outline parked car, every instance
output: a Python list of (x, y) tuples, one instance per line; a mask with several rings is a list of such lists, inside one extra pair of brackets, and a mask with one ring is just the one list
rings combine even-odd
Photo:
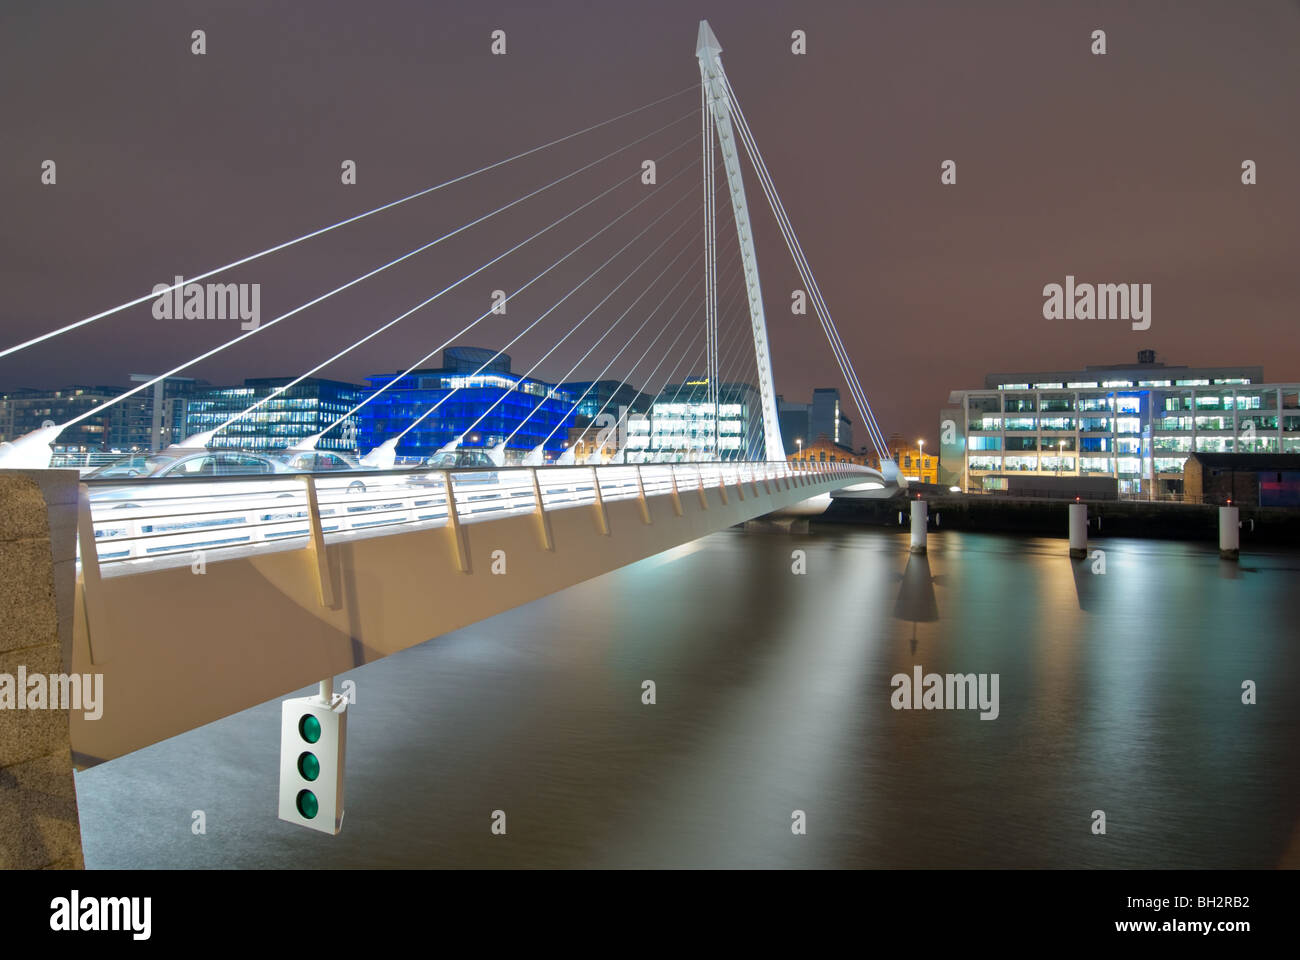
[[(160, 482), (180, 478), (245, 476), (254, 477), (289, 473), (285, 466), (267, 456), (231, 451), (203, 451), (179, 456), (156, 453), (140, 463), (119, 461), (97, 469), (84, 476), (85, 480), (110, 479), (131, 480), (129, 485), (92, 485), (90, 490), (91, 503), (109, 503), (121, 507), (138, 507), (143, 502), (158, 500), (186, 500), (231, 497), (241, 494), (269, 494), (266, 484), (255, 482), (176, 485)], [(138, 461), (134, 456), (124, 461)], [(286, 491), (279, 496), (291, 496)]]
[(94, 477), (99, 478), (127, 478), (143, 476), (151, 472), (161, 464), (169, 462), (174, 458), (167, 458), (160, 461), (157, 455), (137, 454), (122, 457), (108, 464), (86, 470), (81, 473), (82, 478)]
[[(334, 475), (347, 472), (367, 469), (351, 456), (333, 451), (314, 451), (310, 452), (286, 453), (275, 459), (289, 472)], [(349, 493), (365, 493), (367, 488), (366, 484), (361, 478), (354, 478), (340, 483), (333, 483), (329, 480), (317, 481), (318, 489), (343, 488)]]
[[(484, 451), (473, 449), (464, 449), (433, 454), (425, 460), (424, 466), (440, 470), (453, 470), (471, 468), (488, 468), (476, 469), (472, 472), (454, 474), (453, 481), (458, 486), (465, 483), (496, 483), (499, 479), (496, 469), (496, 465)], [(443, 475), (438, 472), (425, 475), (414, 475), (408, 478), (409, 483), (419, 486), (434, 486), (441, 487), (443, 483)]]

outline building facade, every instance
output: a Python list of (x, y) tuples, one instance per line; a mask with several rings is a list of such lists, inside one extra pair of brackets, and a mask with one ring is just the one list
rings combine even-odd
[[(21, 387), (5, 395), (4, 422), (0, 426), (0, 440), (11, 441), (41, 428), (48, 423), (59, 424), (92, 411), (97, 407), (121, 394), (125, 388), (110, 386), (71, 385), (52, 390)], [(64, 431), (52, 446), (54, 457), (52, 465), (64, 465), (65, 456), (75, 458), (77, 454), (99, 453), (109, 450), (110, 439), (121, 416), (117, 406), (105, 409), (101, 414), (94, 414)]]
[(849, 448), (832, 442), (822, 435), (811, 445), (797, 446), (787, 452), (787, 459), (792, 462), (847, 463), (867, 465), (867, 458), (862, 454), (856, 453)]
[(812, 402), (810, 406), (811, 430), (813, 437), (825, 435), (832, 444), (852, 449), (852, 429), (851, 420), (842, 412), (839, 389), (833, 388), (816, 388), (813, 393)]
[(892, 459), (898, 465), (901, 475), (911, 482), (938, 484), (939, 480), (939, 459), (938, 452), (932, 449), (927, 451), (922, 443), (907, 444), (899, 434), (892, 434), (887, 441)]
[(506, 455), (516, 459), (545, 441), (547, 454), (559, 454), (565, 447), (569, 428), (575, 424), (574, 396), (553, 384), (511, 373), (511, 358), (483, 348), (457, 347), (443, 351), (443, 367), (417, 370), (405, 375), (392, 374), (367, 377), (372, 393), (387, 385), (387, 389), (359, 411), (358, 442), (363, 454), (405, 430), (421, 416), (429, 414), (397, 444), (396, 455), (405, 460), (423, 459), (464, 434), (463, 447), (492, 447), (509, 437)]
[(708, 400), (708, 382), (702, 379), (667, 385), (656, 397), (647, 416), (629, 417), (626, 424), (626, 447), (628, 462), (676, 462), (719, 459), (752, 459), (763, 456), (764, 439), (759, 391), (749, 383), (727, 382), (719, 384), (715, 439), (715, 408)]
[(1253, 506), (1300, 507), (1300, 453), (1280, 454), (1251, 454), (1193, 453), (1184, 464), (1184, 497), (1191, 502)]
[(852, 450), (852, 424), (841, 408), (839, 389), (834, 388), (815, 388), (810, 403), (787, 402), (782, 395), (777, 397), (778, 417), (782, 439), (787, 453), (798, 450), (801, 443), (805, 448), (815, 444), (824, 437), (830, 445)]
[(1009, 473), (1114, 477), (1122, 496), (1182, 494), (1184, 464), (1191, 453), (1300, 453), (1300, 383), (1264, 383), (1262, 367), (1186, 367), (1156, 362), (1153, 351), (1142, 351), (1136, 364), (1087, 366), (1080, 370), (988, 375), (983, 389), (953, 391), (940, 417), (940, 482), (971, 492), (997, 488), (994, 478)]
[[(287, 386), (295, 377), (246, 379), (242, 386), (197, 387), (186, 400), (185, 437), (214, 430), (258, 401), (271, 397), (262, 406), (219, 432), (208, 444), (210, 449), (235, 449), (264, 452), (281, 450), (325, 430), (337, 419), (348, 413), (364, 396), (364, 389), (356, 384), (317, 378), (308, 378), (272, 397), (276, 389)], [(351, 452), (356, 450), (356, 428), (354, 415), (332, 429), (317, 443), (318, 449)]]
[(569, 395), (576, 404), (575, 412), (578, 416), (592, 420), (602, 413), (619, 417), (625, 408), (632, 413), (643, 414), (648, 413), (654, 398), (619, 380), (603, 380), (599, 381), (566, 381), (560, 384), (558, 389)]
[[(187, 402), (197, 391), (209, 387), (206, 381), (189, 378), (169, 377), (125, 399), (114, 407), (108, 445), (110, 449), (121, 452), (156, 452), (185, 438)], [(153, 380), (155, 376), (139, 374), (131, 377), (132, 384), (144, 383)]]

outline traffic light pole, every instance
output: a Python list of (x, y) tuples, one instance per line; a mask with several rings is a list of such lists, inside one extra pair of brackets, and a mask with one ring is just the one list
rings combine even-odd
[(344, 777), (347, 718), (347, 696), (334, 693), (333, 676), (320, 680), (318, 695), (282, 701), (281, 745), (279, 791), (279, 818), (293, 824), (334, 835), (340, 832), (344, 813)]

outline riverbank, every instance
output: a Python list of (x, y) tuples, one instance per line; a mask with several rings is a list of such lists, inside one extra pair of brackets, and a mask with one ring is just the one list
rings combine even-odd
[[(985, 496), (943, 495), (926, 498), (932, 528), (981, 532), (1010, 533), (1064, 538), (1067, 534), (1066, 501)], [(1218, 506), (1210, 505), (1121, 500), (1088, 502), (1089, 537), (1130, 537), (1218, 542)], [(1241, 544), (1245, 550), (1250, 544), (1300, 546), (1300, 509), (1241, 506)], [(815, 519), (819, 523), (898, 527), (900, 510), (906, 524), (907, 500), (896, 498), (891, 500), (833, 499), (827, 511)]]

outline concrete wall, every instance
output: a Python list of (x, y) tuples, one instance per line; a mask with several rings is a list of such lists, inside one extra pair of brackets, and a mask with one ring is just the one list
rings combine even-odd
[[(4, 469), (0, 473), (0, 674), (16, 678), (21, 665), (29, 675), (69, 673), (72, 652), (78, 475), (76, 470), (17, 471)], [(0, 869), (84, 868), (70, 746), (68, 710), (47, 708), (34, 710), (0, 709)]]

